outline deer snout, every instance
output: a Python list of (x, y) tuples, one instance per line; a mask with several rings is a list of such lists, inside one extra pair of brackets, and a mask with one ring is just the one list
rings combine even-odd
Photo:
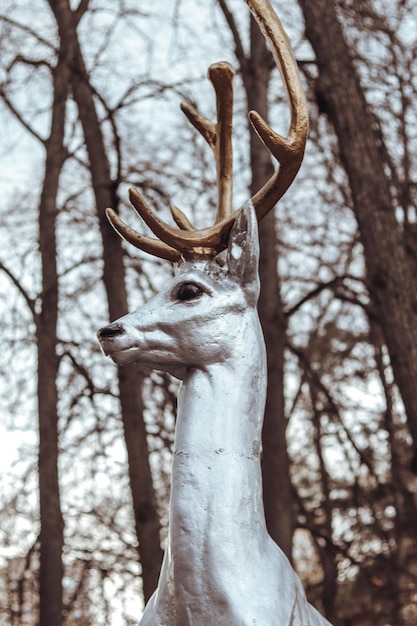
[(117, 321), (98, 330), (97, 335), (101, 349), (104, 355), (110, 357), (118, 365), (125, 365), (136, 362), (138, 355), (138, 348), (136, 340), (137, 339), (134, 327), (119, 321)]
[(100, 342), (113, 339), (121, 336), (125, 334), (125, 330), (123, 326), (119, 323), (114, 323), (102, 328), (97, 331), (97, 336)]
[(97, 335), (102, 352), (107, 356), (111, 356), (115, 361), (115, 356), (123, 347), (122, 345), (126, 336), (126, 332), (124, 327), (120, 322), (115, 322), (98, 330)]

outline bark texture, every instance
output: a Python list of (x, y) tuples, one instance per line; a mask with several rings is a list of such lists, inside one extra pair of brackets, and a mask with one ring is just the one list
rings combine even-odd
[(319, 73), (317, 88), (338, 138), (340, 154), (348, 175), (354, 207), (365, 255), (369, 291), (379, 319), (389, 353), (396, 381), (404, 403), (415, 450), (417, 452), (417, 395), (415, 382), (417, 378), (417, 284), (413, 276), (412, 262), (407, 254), (404, 233), (396, 218), (394, 205), (390, 192), (390, 183), (385, 167), (384, 149), (372, 113), (367, 105), (363, 89), (340, 23), (338, 19), (334, 0), (299, 0), (305, 19), (307, 36), (315, 52)]
[(62, 561), (63, 533), (64, 527), (60, 504), (60, 496), (58, 474), (58, 395), (56, 382), (58, 373), (59, 361), (56, 351), (57, 339), (58, 289), (56, 231), (56, 220), (57, 212), (56, 203), (60, 176), (65, 158), (64, 138), (65, 116), (69, 70), (63, 60), (62, 51), (53, 73), (53, 104), (50, 136), (46, 142), (45, 176), (39, 206), (39, 244), (42, 267), (42, 310), (36, 317), (36, 325), (38, 356), (38, 382), (39, 448), (38, 466), (39, 471), (40, 525), (39, 626), (59, 626), (63, 623), (62, 610), (62, 582), (63, 570)]
[[(278, 258), (277, 235), (275, 228), (275, 217), (273, 211), (259, 223), (260, 246), (261, 250), (260, 261), (261, 292), (258, 308), (267, 348), (267, 362), (268, 384), (262, 443), (263, 447), (262, 464), (264, 505), (267, 525), (270, 534), (289, 558), (291, 558), (294, 527), (294, 501), (289, 469), (289, 460), (285, 436), (287, 423), (285, 413), (283, 388), (284, 366), (284, 352), (286, 344), (286, 322), (281, 297), (278, 270)], [(271, 71), (274, 66), (273, 58), (254, 19), (250, 18), (250, 52), (246, 55), (234, 18), (225, 0), (219, 0), (219, 4), (223, 12), (234, 39), (236, 57), (239, 64), (246, 95), (248, 110), (256, 110), (267, 122), (268, 118), (268, 93)], [(250, 141), (250, 159), (252, 175), (250, 189), (252, 195), (260, 189), (273, 172), (270, 155), (254, 131), (251, 128)]]
[[(278, 272), (278, 246), (274, 212), (272, 211), (259, 223), (260, 243), (260, 268), (261, 290), (258, 308), (267, 348), (267, 365), (268, 383), (262, 442), (263, 449), (262, 464), (265, 515), (269, 532), (284, 552), (291, 558), (294, 527), (294, 506), (292, 494), (286, 438), (286, 430), (287, 422), (284, 403), (284, 354), (286, 343), (286, 323), (281, 296)], [(264, 119), (268, 121), (268, 89), (273, 61), (264, 39), (252, 17), (250, 30), (251, 38), (250, 58), (245, 78), (245, 85), (249, 110), (255, 109)], [(274, 173), (270, 155), (253, 130), (250, 141), (250, 157), (252, 176), (250, 189), (252, 195), (261, 188), (264, 183)]]

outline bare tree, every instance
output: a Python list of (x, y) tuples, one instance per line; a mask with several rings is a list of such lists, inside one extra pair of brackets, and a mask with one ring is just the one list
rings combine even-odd
[(60, 176), (66, 155), (64, 143), (66, 102), (68, 90), (68, 81), (69, 71), (61, 48), (56, 66), (53, 70), (53, 104), (50, 135), (46, 142), (45, 176), (39, 206), (39, 243), (42, 262), (42, 310), (36, 317), (38, 356), (39, 459), (39, 481), (41, 526), (40, 534), (39, 611), (39, 622), (41, 626), (53, 623), (59, 626), (62, 622), (62, 574), (63, 522), (60, 505), (58, 470), (58, 397), (56, 383), (59, 365), (57, 350), (58, 280), (56, 262), (56, 234), (57, 198)]
[(334, 2), (319, 2), (311, 3), (301, 0), (300, 4), (303, 10), (306, 22), (306, 33), (315, 51), (319, 73), (316, 88), (320, 101), (333, 125), (338, 138), (341, 158), (348, 175), (354, 210), (358, 223), (367, 266), (367, 282), (384, 334), (396, 380), (404, 402), (415, 451), (417, 438), (417, 396), (415, 388), (417, 373), (417, 296), (413, 265), (407, 252), (403, 229), (396, 216), (396, 202), (391, 189), (392, 165), (375, 116), (367, 103), (364, 91), (338, 16)]
[[(284, 404), (284, 352), (286, 344), (286, 323), (280, 292), (280, 283), (278, 273), (278, 244), (275, 229), (275, 219), (272, 212), (260, 224), (261, 255), (260, 260), (261, 293), (258, 307), (267, 347), (268, 369), (268, 386), (263, 433), (263, 445), (262, 468), (264, 492), (264, 505), (268, 529), (271, 535), (289, 557), (291, 557), (294, 526), (294, 507), (289, 469), (289, 462), (285, 435), (287, 422)], [(248, 110), (257, 110), (264, 119), (268, 121), (268, 90), (271, 72), (274, 67), (273, 58), (253, 18), (250, 19), (250, 51), (245, 51), (236, 21), (225, 0), (218, 1), (230, 29), (234, 43), (234, 50), (238, 63), (243, 82)], [(250, 128), (250, 165), (252, 176), (250, 188), (253, 195), (273, 174), (273, 167), (270, 156), (254, 131)]]
[[(91, 176), (102, 238), (104, 265), (103, 278), (107, 294), (110, 317), (114, 319), (127, 313), (127, 297), (125, 284), (122, 245), (120, 240), (114, 236), (105, 217), (105, 208), (109, 206), (117, 207), (118, 201), (116, 192), (119, 181), (112, 178), (103, 135), (94, 99), (95, 93), (90, 83), (77, 34), (76, 27), (81, 15), (82, 4), (77, 11), (72, 11), (69, 2), (56, 2), (51, 0), (49, 3), (55, 17), (70, 73), (71, 86), (74, 99), (77, 105), (89, 159)], [(125, 439), (128, 452), (130, 481), (138, 539), (145, 599), (148, 599), (156, 588), (162, 556), (159, 533), (160, 525), (149, 462), (149, 456), (141, 395), (142, 376), (137, 369), (125, 370), (119, 369), (118, 376)], [(122, 158), (119, 152), (117, 159)]]
[(58, 286), (56, 230), (57, 198), (61, 173), (67, 154), (64, 144), (69, 71), (63, 55), (63, 50), (59, 50), (56, 65), (50, 68), (52, 79), (53, 97), (49, 137), (42, 142), (45, 148), (44, 178), (38, 207), (39, 243), (42, 271), (42, 290), (36, 302), (2, 262), (2, 267), (24, 298), (32, 314), (36, 328), (37, 358), (37, 387), (39, 430), (39, 453), (38, 457), (40, 517), (39, 624), (62, 624), (62, 580), (63, 572), (62, 557), (64, 525), (61, 511), (58, 469), (58, 401), (57, 380), (59, 365), (57, 350)]
[[(337, 2), (336, 15), (346, 46), (329, 44), (335, 17), (326, 22), (332, 4), (321, 7), (319, 46), (327, 45), (328, 58), (315, 60), (303, 39), (296, 6), (283, 7), (293, 40), (301, 42), (297, 53), (310, 93), (310, 142), (298, 182), (279, 204), (279, 219), (265, 228), (263, 247), (271, 264), (263, 280), (270, 363), (270, 380), (271, 431), (264, 432), (265, 506), (271, 533), (293, 558), (311, 599), (338, 624), (385, 623), (412, 624), (416, 555), (416, 480), (409, 412), (404, 413), (397, 370), (391, 369), (393, 344), (406, 346), (404, 327), (410, 311), (405, 292), (415, 264), (415, 131), (409, 121), (414, 118), (416, 53), (405, 25), (416, 10), (415, 2), (386, 4)], [(180, 2), (169, 57), (170, 86), (154, 76), (151, 59), (145, 71), (117, 33), (120, 26), (150, 47), (160, 31), (147, 34), (148, 24), (132, 4), (99, 2), (93, 9), (85, 2), (77, 9), (52, 1), (44, 6), (42, 23), (14, 20), (14, 11), (1, 16), (1, 116), (6, 110), (20, 122), (20, 136), (31, 136), (39, 150), (32, 179), (35, 192), (10, 202), (13, 218), (3, 213), (8, 260), (2, 264), (2, 278), (7, 274), (7, 291), (0, 293), (2, 321), (14, 334), (4, 332), (1, 366), (7, 385), (0, 388), (1, 408), (10, 424), (21, 415), (36, 415), (36, 390), (31, 383), (36, 336), (43, 337), (44, 384), (39, 385), (39, 407), (57, 393), (58, 410), (50, 413), (48, 461), (53, 467), (59, 411), (60, 493), (56, 491), (65, 519), (63, 622), (69, 625), (82, 618), (103, 626), (114, 621), (113, 597), (126, 598), (128, 588), (138, 596), (140, 571), (124, 454), (118, 395), (119, 378), (98, 353), (94, 337), (95, 326), (125, 312), (126, 283), (132, 303), (151, 294), (154, 269), (124, 251), (102, 216), (106, 205), (124, 212), (125, 183), (137, 185), (162, 211), (169, 195), (200, 209), (215, 202), (208, 157), (174, 107), (185, 96), (203, 108), (213, 102), (204, 78), (207, 60), (190, 37)], [(38, 551), (37, 503), (32, 496), (36, 465), (35, 444), (22, 450), (20, 462), (10, 468), (10, 485), (0, 495), (1, 537), (12, 558), (0, 575), (7, 583), (9, 605), (0, 597), (0, 608), (12, 624), (22, 622), (27, 605), (37, 603)], [(125, 384), (134, 395), (135, 421), (124, 425), (134, 481), (149, 451), (160, 511), (166, 498), (173, 424), (172, 384), (158, 375), (149, 380), (137, 371)], [(229, 2), (212, 19), (227, 19), (228, 28), (211, 29), (214, 61), (225, 41), (233, 43), (225, 56), (236, 60), (243, 84), (237, 78), (235, 127), (241, 131), (248, 107), (273, 120), (280, 105), (275, 73), (270, 75), (270, 55), (247, 26), (245, 7)], [(169, 122), (157, 133), (148, 133), (147, 124), (159, 116), (137, 114), (142, 98), (147, 112), (168, 97)], [(250, 155), (259, 185), (270, 175), (269, 155), (254, 136)], [(136, 514), (142, 529), (140, 559), (146, 536), (146, 490), (136, 494)], [(236, 132), (235, 154), (246, 163), (236, 172), (239, 182), (250, 180), (246, 147)], [(63, 118), (62, 99), (48, 100), (53, 84), (66, 102), (65, 148), (59, 149), (58, 119)], [(172, 64), (188, 57), (191, 69), (178, 78)], [(45, 208), (39, 254), (35, 247), (40, 206)], [(47, 334), (47, 324), (56, 324), (56, 283), (59, 287), (58, 330)], [(375, 279), (377, 263), (389, 274), (384, 287)], [(350, 136), (340, 143), (331, 125), (337, 115), (339, 136), (348, 128)], [(181, 139), (193, 156), (177, 159)], [(363, 270), (362, 247), (380, 246), (367, 252), (367, 276)], [(109, 83), (123, 78), (124, 89), (115, 94)], [(414, 349), (402, 348), (397, 369)], [(403, 274), (394, 274), (403, 260), (412, 268)], [(147, 433), (137, 418), (145, 409)], [(25, 205), (25, 223), (14, 205)], [(351, 205), (364, 232), (360, 238)], [(123, 606), (123, 620), (130, 624), (129, 609)], [(58, 195), (53, 202), (54, 184), (59, 174)], [(389, 225), (390, 243), (380, 241)], [(55, 528), (57, 555), (61, 520)], [(387, 314), (397, 301), (398, 309), (390, 319)], [(105, 312), (106, 300), (118, 309)], [(97, 276), (106, 275), (106, 291)], [(385, 298), (397, 281), (397, 293)], [(354, 89), (362, 91), (359, 108)], [(357, 126), (358, 111), (367, 118)], [(342, 56), (348, 51), (349, 73)], [(59, 571), (54, 587), (60, 595)], [(153, 591), (150, 576), (145, 594)], [(44, 153), (49, 161), (44, 178)], [(386, 332), (398, 335), (389, 343)], [(166, 189), (161, 191), (161, 171)]]

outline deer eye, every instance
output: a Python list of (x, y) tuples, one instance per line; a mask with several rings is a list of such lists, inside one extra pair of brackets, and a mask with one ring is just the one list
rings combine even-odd
[(187, 283), (182, 283), (179, 287), (176, 292), (176, 298), (181, 301), (187, 301), (195, 299), (201, 296), (204, 292), (202, 288), (198, 285), (194, 283), (189, 282)]

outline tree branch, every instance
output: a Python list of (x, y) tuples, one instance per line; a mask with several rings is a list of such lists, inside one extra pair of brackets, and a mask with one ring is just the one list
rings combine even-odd
[(89, 5), (89, 0), (80, 0), (79, 4), (75, 11), (73, 12), (75, 20), (75, 26), (79, 26), (78, 25), (83, 16), (87, 10)]
[(343, 278), (336, 276), (336, 277), (326, 282), (318, 283), (316, 287), (304, 295), (297, 303), (287, 310), (285, 312), (285, 317), (288, 319), (302, 307), (305, 303), (319, 295), (323, 291), (327, 289), (331, 289), (339, 284), (343, 282)]
[(46, 144), (46, 139), (42, 138), (32, 126), (26, 121), (15, 107), (6, 94), (3, 86), (0, 86), (0, 97), (4, 102), (11, 112), (16, 118), (23, 127), (34, 137), (44, 145)]
[(24, 299), (28, 307), (32, 314), (35, 323), (37, 323), (37, 318), (38, 316), (35, 309), (35, 299), (31, 298), (26, 290), (11, 270), (8, 269), (0, 259), (0, 268), (8, 277), (13, 284), (17, 289)]
[(247, 55), (245, 53), (241, 38), (240, 37), (238, 28), (235, 19), (226, 2), (226, 0), (218, 0), (218, 3), (222, 11), (232, 34), (233, 39), (235, 46), (235, 53), (243, 74), (248, 61)]
[(317, 296), (324, 290), (329, 289), (333, 292), (338, 299), (348, 302), (354, 305), (359, 306), (369, 315), (370, 309), (368, 305), (361, 301), (357, 294), (351, 289), (350, 289), (344, 284), (344, 280), (351, 277), (345, 275), (343, 276), (337, 276), (328, 281), (317, 283), (316, 287), (307, 293), (294, 305), (285, 311), (285, 317), (288, 319), (301, 308), (304, 304)]
[(297, 358), (303, 371), (316, 387), (318, 391), (322, 393), (328, 404), (328, 411), (340, 424), (349, 442), (357, 454), (362, 464), (367, 467), (370, 474), (379, 482), (371, 463), (367, 456), (357, 445), (343, 420), (338, 407), (331, 393), (312, 366), (305, 352), (288, 340), (287, 344), (290, 350)]
[(32, 30), (30, 27), (4, 15), (0, 15), (0, 22), (3, 22), (11, 26), (18, 28), (27, 34), (31, 35), (33, 37), (40, 43), (44, 45), (55, 52), (57, 52), (56, 47), (49, 40), (45, 39), (39, 35), (36, 31)]

